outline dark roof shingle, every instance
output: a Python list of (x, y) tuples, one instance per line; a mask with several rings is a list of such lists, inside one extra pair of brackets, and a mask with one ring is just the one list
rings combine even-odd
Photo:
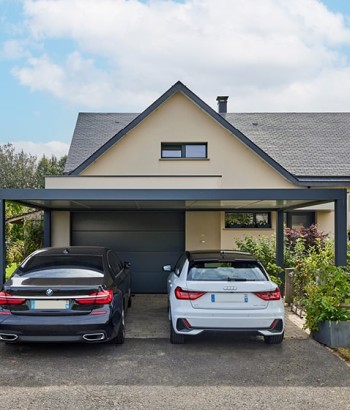
[(139, 115), (134, 113), (79, 113), (71, 144), (70, 147), (67, 160), (65, 167), (65, 173), (69, 173), (79, 166), (115, 135), (121, 130), (125, 128), (129, 123)]
[[(227, 113), (222, 116), (233, 126), (241, 132), (274, 160), (294, 176), (307, 177), (350, 177), (350, 113)], [(68, 156), (65, 172), (70, 173), (78, 167), (114, 136), (136, 118), (140, 114), (134, 113), (80, 113), (78, 118)]]
[(350, 113), (251, 113), (235, 114), (224, 114), (224, 118), (240, 131), (290, 173), (296, 176), (318, 176), (325, 177), (350, 176)]

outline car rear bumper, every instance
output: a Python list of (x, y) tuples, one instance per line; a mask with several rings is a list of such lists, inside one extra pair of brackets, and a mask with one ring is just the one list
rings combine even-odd
[(0, 341), (9, 343), (28, 342), (77, 342), (92, 343), (105, 342), (111, 340), (117, 333), (119, 326), (119, 321), (115, 321), (110, 317), (109, 313), (98, 315), (64, 316), (44, 316), (12, 315), (0, 316)]
[(252, 333), (266, 336), (282, 334), (284, 330), (284, 306), (272, 309), (236, 311), (216, 310), (217, 311), (201, 309), (178, 309), (172, 312), (172, 322), (176, 333), (190, 335), (196, 335), (206, 331), (231, 331)]

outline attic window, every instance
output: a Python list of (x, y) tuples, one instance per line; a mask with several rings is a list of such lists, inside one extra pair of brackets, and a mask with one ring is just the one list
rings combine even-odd
[(207, 158), (207, 143), (161, 143), (161, 158), (202, 158)]

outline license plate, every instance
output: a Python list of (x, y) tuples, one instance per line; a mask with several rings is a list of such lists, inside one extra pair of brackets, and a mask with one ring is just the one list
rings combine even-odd
[(211, 299), (212, 302), (223, 303), (248, 303), (248, 295), (244, 293), (215, 293), (217, 294), (212, 294)]
[(31, 300), (31, 309), (37, 310), (50, 309), (69, 309), (69, 300)]

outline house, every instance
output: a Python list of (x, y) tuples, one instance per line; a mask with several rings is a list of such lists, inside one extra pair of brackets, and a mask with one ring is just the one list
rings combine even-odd
[(45, 190), (26, 191), (4, 190), (0, 193), (1, 203), (6, 200), (17, 200), (45, 210), (46, 220), (46, 244), (55, 246), (78, 245), (100, 245), (114, 247), (133, 267), (133, 292), (164, 292), (167, 279), (161, 268), (164, 264), (175, 263), (180, 253), (185, 249), (235, 248), (235, 239), (246, 235), (277, 234), (277, 262), (283, 263), (283, 225), (296, 226), (317, 223), (319, 228), (335, 236), (336, 263), (343, 266), (346, 262), (347, 218), (347, 191), (350, 186), (350, 113), (259, 113), (249, 114), (227, 113), (227, 96), (218, 96), (218, 112), (212, 109), (181, 82), (177, 82), (142, 113), (79, 113), (63, 177), (47, 177)]

